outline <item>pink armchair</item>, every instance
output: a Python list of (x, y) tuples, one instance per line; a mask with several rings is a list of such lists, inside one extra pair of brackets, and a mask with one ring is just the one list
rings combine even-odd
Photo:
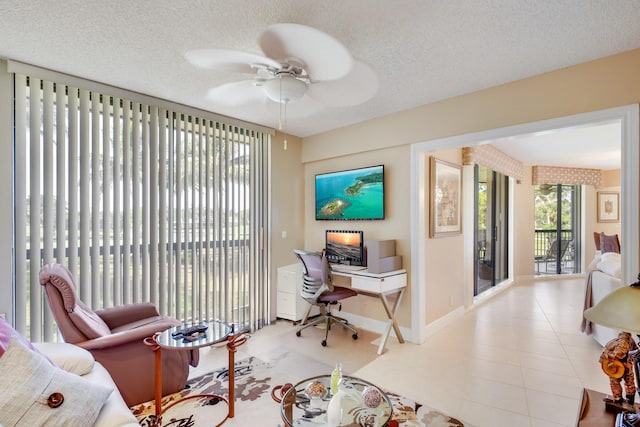
[[(75, 279), (67, 268), (59, 264), (47, 264), (40, 270), (40, 283), (44, 286), (50, 307), (65, 342), (87, 349), (109, 372), (128, 406), (152, 400), (154, 396), (155, 378), (154, 351), (143, 343), (144, 338), (180, 324), (178, 320), (160, 315), (152, 303), (137, 303), (93, 311), (77, 298)], [(182, 390), (185, 386), (189, 371), (189, 365), (196, 367), (199, 359), (198, 349), (190, 351), (162, 351), (163, 387), (163, 396)]]

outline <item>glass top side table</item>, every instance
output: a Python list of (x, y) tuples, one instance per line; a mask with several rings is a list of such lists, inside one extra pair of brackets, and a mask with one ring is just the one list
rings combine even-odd
[[(196, 349), (221, 343), (226, 341), (228, 355), (229, 383), (228, 390), (228, 400), (222, 396), (212, 395), (207, 396), (218, 398), (228, 404), (227, 416), (216, 426), (222, 425), (229, 418), (233, 418), (235, 414), (235, 372), (234, 368), (236, 347), (245, 343), (248, 337), (245, 330), (235, 332), (234, 326), (218, 321), (201, 322), (185, 323), (155, 334), (151, 337), (145, 338), (144, 343), (148, 346), (152, 347), (155, 353), (155, 410), (156, 414), (155, 425), (160, 427), (163, 411), (188, 399), (199, 398), (203, 395), (189, 396), (172, 403), (165, 408), (162, 407), (162, 361), (161, 354), (162, 350), (170, 350), (175, 351)], [(174, 337), (173, 333), (180, 329), (201, 323), (207, 326), (206, 330), (201, 333), (194, 334), (186, 338), (180, 336)]]
[[(375, 385), (359, 378), (344, 375), (339, 388), (345, 392), (341, 401), (341, 426), (385, 427), (391, 418), (393, 409), (392, 403), (388, 396)], [(283, 422), (289, 427), (308, 426), (328, 426), (327, 410), (332, 396), (330, 392), (321, 398), (310, 399), (305, 389), (312, 382), (319, 381), (330, 391), (331, 375), (322, 375), (303, 380), (289, 388), (283, 395), (280, 403)], [(367, 406), (363, 400), (363, 392), (365, 388), (372, 389), (379, 393), (379, 404), (373, 408)]]
[(207, 325), (206, 331), (200, 335), (196, 336), (194, 334), (193, 340), (188, 340), (181, 337), (173, 337), (173, 333), (183, 328), (190, 326), (194, 324), (198, 325), (200, 323), (186, 323), (171, 328), (155, 336), (156, 343), (165, 349), (174, 350), (199, 348), (208, 346), (225, 341), (232, 332), (232, 326), (219, 321), (201, 322)]

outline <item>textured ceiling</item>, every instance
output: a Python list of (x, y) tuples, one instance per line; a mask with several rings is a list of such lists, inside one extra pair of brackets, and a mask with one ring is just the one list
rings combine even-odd
[(531, 166), (535, 165), (565, 167), (592, 168), (606, 170), (615, 170), (621, 168), (621, 152), (622, 130), (620, 121), (595, 123), (588, 125), (557, 129), (505, 138), (491, 141), (492, 145), (512, 157), (519, 159), (526, 165)]
[(56, 2), (48, 0), (12, 1), (0, 0), (0, 57), (25, 62), (212, 111), (274, 128), (278, 126), (278, 105), (259, 96), (251, 103), (221, 106), (213, 105), (206, 95), (210, 89), (240, 79), (235, 73), (197, 69), (184, 60), (184, 52), (198, 48), (229, 48), (261, 54), (257, 40), (268, 25), (289, 22), (315, 27), (339, 39), (356, 58), (370, 65), (377, 73), (380, 85), (377, 95), (364, 104), (347, 108), (320, 108), (312, 115), (305, 115), (289, 103), (285, 132), (303, 137), (508, 82), (640, 47), (640, 1), (634, 0), (405, 0), (321, 0), (198, 0), (186, 1), (164, 0), (124, 1), (68, 0)]

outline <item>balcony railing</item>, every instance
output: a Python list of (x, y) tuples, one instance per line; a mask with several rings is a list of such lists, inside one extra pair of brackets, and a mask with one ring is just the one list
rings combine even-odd
[(534, 252), (535, 274), (573, 274), (575, 271), (575, 260), (574, 235), (573, 230), (561, 230), (560, 235), (560, 240), (557, 241), (557, 230), (541, 230), (535, 229), (535, 245)]

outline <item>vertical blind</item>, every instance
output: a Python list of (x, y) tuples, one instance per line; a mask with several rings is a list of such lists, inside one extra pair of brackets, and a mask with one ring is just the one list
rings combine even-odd
[(57, 262), (68, 267), (77, 280), (79, 299), (94, 309), (142, 301), (155, 303), (161, 313), (189, 322), (216, 319), (257, 329), (269, 322), (269, 265), (263, 237), (269, 221), (268, 190), (270, 134), (141, 102), (15, 73), (15, 162), (14, 166), (15, 230), (15, 300), (17, 329), (36, 341), (57, 339), (55, 324), (39, 281), (38, 272), (45, 263)]

